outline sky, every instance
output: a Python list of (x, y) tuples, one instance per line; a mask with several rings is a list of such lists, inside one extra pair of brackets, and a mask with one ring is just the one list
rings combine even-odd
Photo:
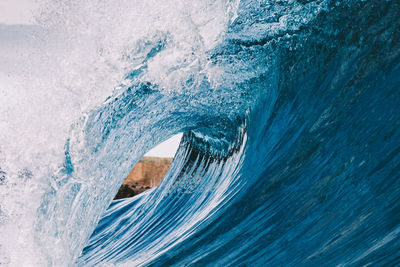
[(182, 137), (181, 133), (174, 136), (162, 143), (158, 145), (154, 148), (149, 151), (145, 156), (158, 157), (174, 157), (175, 153), (177, 150)]
[(0, 0), (0, 23), (5, 24), (32, 24), (33, 22), (32, 13), (38, 6), (35, 0)]
[[(29, 25), (34, 23), (33, 15), (31, 14), (39, 7), (35, 0), (0, 0), (0, 24), (13, 25)], [(150, 150), (145, 156), (160, 157), (173, 157), (179, 145), (182, 135), (181, 133), (176, 135)], [(0, 75), (0, 84), (7, 82), (5, 79), (1, 79), (3, 75)], [(0, 38), (0, 47), (2, 42)]]

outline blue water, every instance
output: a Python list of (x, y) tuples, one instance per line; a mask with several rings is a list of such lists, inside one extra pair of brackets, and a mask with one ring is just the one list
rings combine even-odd
[[(63, 151), (62, 164), (50, 172), (48, 186), (41, 197), (35, 220), (34, 244), (43, 251), (43, 262), (49, 266), (71, 265), (86, 266), (400, 266), (400, 2), (396, 0), (341, 1), (319, 0), (269, 1), (242, 0), (238, 1), (213, 1), (222, 4), (197, 6), (193, 3), (186, 9), (172, 1), (164, 3), (172, 8), (161, 17), (176, 9), (183, 10), (182, 17), (173, 15), (157, 26), (130, 44), (127, 36), (115, 43), (126, 41), (124, 76), (120, 85), (99, 104), (87, 110), (68, 132)], [(127, 173), (142, 156), (155, 145), (180, 132), (184, 134), (172, 165), (159, 186), (133, 198), (111, 201)], [(118, 17), (123, 21), (137, 21), (137, 17)], [(75, 77), (93, 74), (78, 71)], [(153, 12), (133, 5), (139, 12)], [(103, 57), (108, 50), (97, 50)], [(129, 27), (146, 28), (131, 23)], [(117, 30), (117, 24), (106, 31)], [(97, 69), (106, 76), (104, 69)]]
[(227, 30), (223, 40), (217, 47), (207, 52), (208, 63), (223, 70), (223, 80), (213, 85), (204, 77), (189, 78), (181, 88), (186, 94), (161, 94), (157, 84), (139, 82), (135, 77), (146, 71), (146, 61), (164, 49), (162, 44), (149, 42), (142, 69), (133, 71), (126, 79), (130, 81), (121, 94), (90, 114), (87, 131), (101, 134), (93, 142), (94, 150), (105, 143), (113, 144), (134, 125), (140, 116), (147, 116), (151, 123), (143, 129), (142, 135), (171, 135), (178, 132), (185, 133), (172, 165), (161, 185), (154, 189), (130, 199), (112, 201), (77, 262), (78, 266), (93, 266), (99, 264), (125, 264), (129, 266), (385, 266), (400, 266), (400, 1), (249, 1), (240, 1), (237, 17)]

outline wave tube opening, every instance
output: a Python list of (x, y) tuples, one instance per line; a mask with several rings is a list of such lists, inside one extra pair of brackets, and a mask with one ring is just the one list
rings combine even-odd
[(183, 134), (178, 134), (164, 141), (153, 148), (143, 156), (126, 177), (118, 192), (114, 198), (114, 200), (125, 198), (132, 197), (154, 187), (158, 186), (166, 174), (173, 160)]

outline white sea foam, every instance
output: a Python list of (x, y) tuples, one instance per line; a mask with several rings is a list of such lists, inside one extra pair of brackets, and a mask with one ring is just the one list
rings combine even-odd
[[(235, 16), (239, 1), (122, 1), (43, 1), (37, 17), (39, 26), (32, 28), (26, 27), (19, 28), (19, 33), (5, 26), (0, 27), (0, 37), (3, 42), (0, 46), (3, 62), (0, 66), (0, 167), (6, 178), (0, 188), (0, 262), (13, 266), (67, 265), (72, 263), (80, 252), (102, 210), (94, 210), (87, 214), (87, 208), (79, 208), (80, 192), (88, 188), (82, 183), (86, 178), (93, 181), (95, 177), (81, 177), (80, 183), (67, 181), (61, 186), (58, 178), (65, 159), (65, 146), (72, 125), (80, 121), (87, 112), (100, 105), (111, 95), (117, 93), (119, 84), (124, 84), (124, 76), (143, 64), (145, 42), (165, 42), (165, 48), (147, 62), (147, 70), (139, 79), (157, 84), (161, 90), (180, 92), (182, 84), (195, 74), (202, 78), (209, 70), (206, 53), (220, 42), (228, 25)], [(105, 209), (108, 201), (91, 199)], [(74, 220), (79, 221), (80, 229), (71, 229)], [(78, 128), (76, 132), (82, 139), (84, 134)]]

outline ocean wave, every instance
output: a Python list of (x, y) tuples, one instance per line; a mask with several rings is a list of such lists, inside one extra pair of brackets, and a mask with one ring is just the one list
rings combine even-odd
[[(10, 230), (13, 222), (18, 222), (18, 230), (0, 243), (5, 255), (0, 254), (0, 261), (11, 265), (25, 262), (12, 252), (20, 240), (24, 240), (27, 254), (34, 263), (52, 266), (66, 265), (179, 266), (191, 265), (234, 266), (362, 266), (366, 265), (395, 266), (400, 264), (400, 164), (400, 3), (396, 1), (204, 1), (132, 1), (121, 1), (120, 5), (94, 1), (48, 4), (41, 20), (51, 33), (45, 35), (52, 44), (60, 44), (61, 48), (48, 51), (57, 89), (49, 98), (60, 104), (65, 99), (65, 107), (46, 106), (51, 113), (45, 126), (55, 127), (62, 123), (63, 130), (42, 140), (54, 140), (47, 148), (37, 144), (28, 152), (24, 141), (21, 146), (0, 145), (0, 189), (7, 200), (16, 192), (37, 192), (19, 201), (21, 205), (9, 200), (0, 204), (0, 234)], [(169, 170), (159, 186), (131, 199), (111, 201), (129, 170), (152, 147), (179, 132), (184, 133), (180, 146)], [(40, 129), (37, 121), (29, 129)], [(15, 140), (6, 132), (4, 140)], [(18, 160), (26, 154), (30, 161)], [(41, 84), (33, 90), (50, 86)]]

